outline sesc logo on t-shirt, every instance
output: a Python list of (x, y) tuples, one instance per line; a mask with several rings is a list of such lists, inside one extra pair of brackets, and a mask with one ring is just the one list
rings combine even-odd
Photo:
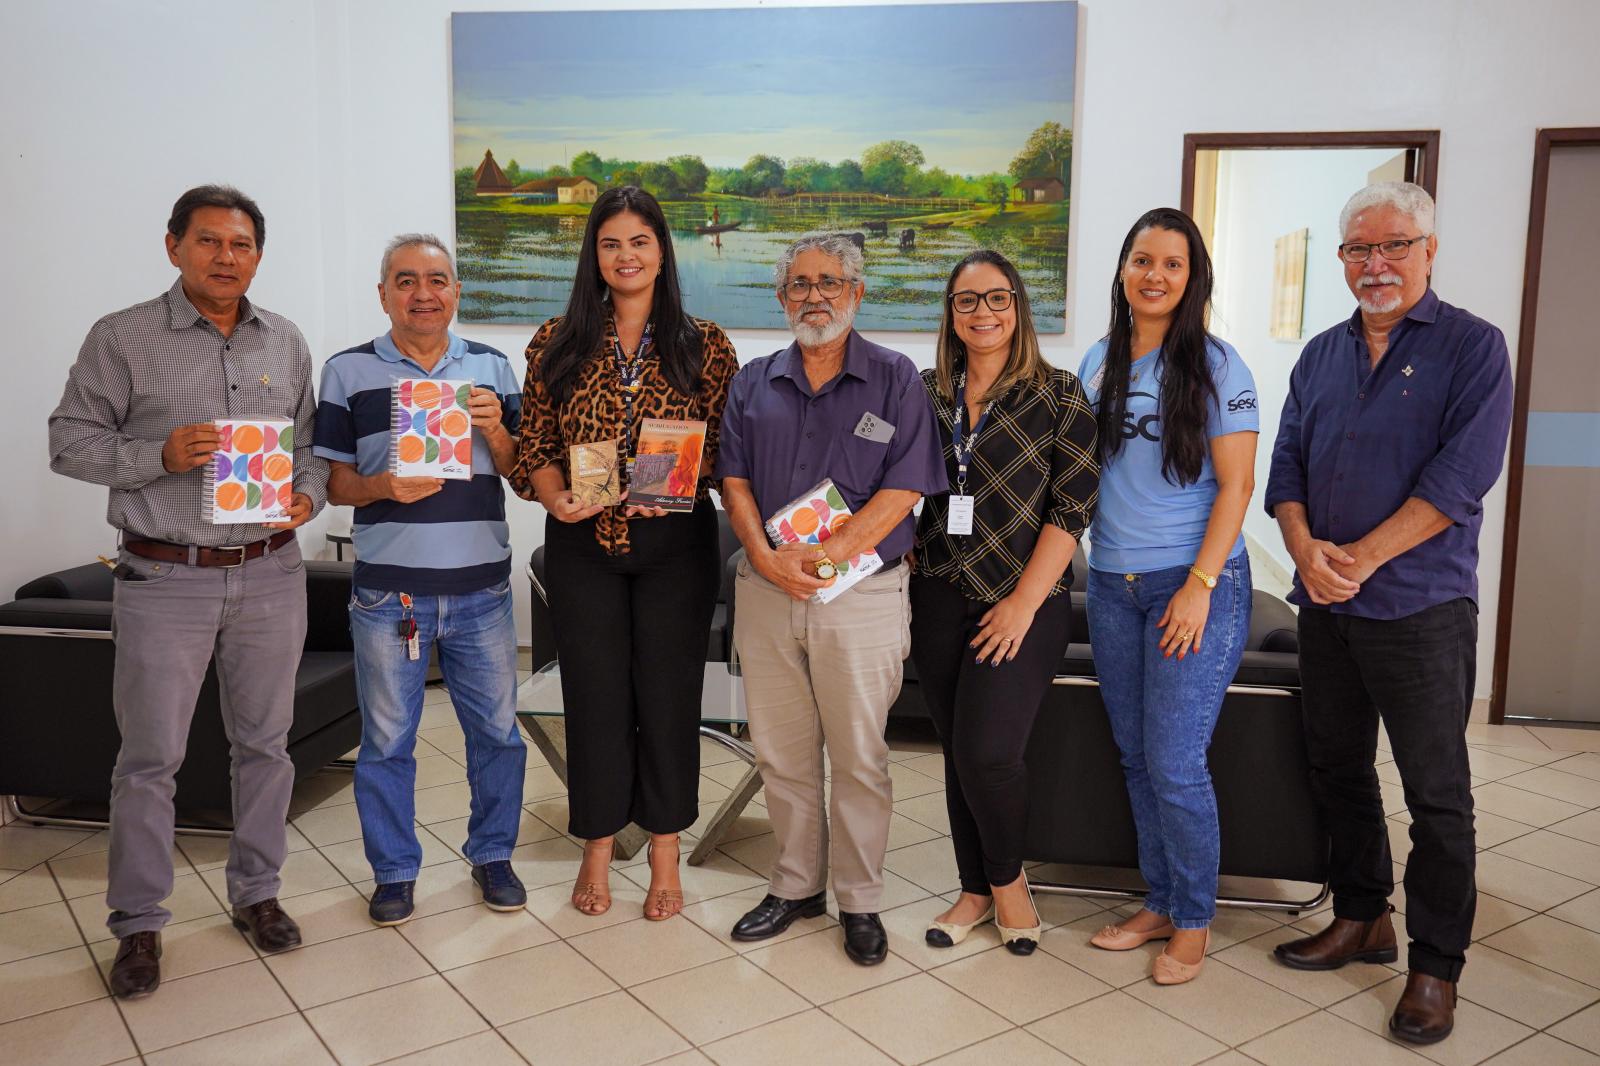
[(1159, 399), (1155, 395), (1141, 391), (1129, 392), (1126, 408), (1123, 413), (1121, 436), (1128, 440), (1138, 437), (1151, 442), (1159, 443), (1161, 439), (1159, 431), (1160, 426)]

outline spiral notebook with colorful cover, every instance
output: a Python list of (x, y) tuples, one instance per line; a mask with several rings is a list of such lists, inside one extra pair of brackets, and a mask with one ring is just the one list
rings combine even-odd
[(423, 379), (398, 379), (391, 385), (392, 409), (390, 471), (398, 476), (419, 476), (466, 480), (472, 477), (472, 431), (469, 403), (473, 382), (469, 380)]
[(259, 419), (219, 419), (215, 421), (221, 442), (205, 469), (202, 507), (205, 519), (214, 524), (257, 524), (287, 521), (287, 507), (292, 497), (294, 430), (292, 421)]
[(642, 420), (634, 457), (630, 460), (627, 504), (662, 508), (669, 511), (688, 512), (694, 509), (706, 431), (706, 422), (702, 420), (647, 419)]
[[(823, 546), (853, 515), (847, 503), (831, 479), (826, 479), (806, 493), (782, 508), (766, 522), (765, 529), (774, 547), (792, 543), (809, 543)], [(811, 599), (820, 604), (829, 603), (871, 574), (882, 568), (884, 560), (874, 551), (870, 550), (847, 559), (831, 558), (839, 572), (833, 584), (816, 592)]]

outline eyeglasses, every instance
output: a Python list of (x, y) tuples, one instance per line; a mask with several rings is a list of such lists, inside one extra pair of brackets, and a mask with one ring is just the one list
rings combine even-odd
[(1015, 291), (1008, 289), (994, 289), (982, 293), (966, 290), (951, 294), (949, 298), (953, 308), (957, 313), (966, 314), (972, 313), (977, 309), (980, 299), (993, 311), (1003, 311), (1008, 309), (1012, 304)]
[(1375, 249), (1386, 260), (1395, 261), (1405, 259), (1408, 255), (1412, 245), (1428, 239), (1431, 235), (1422, 235), (1415, 238), (1385, 241), (1380, 243), (1344, 243), (1339, 246), (1339, 254), (1346, 263), (1356, 264), (1366, 262)]
[(840, 296), (848, 288), (849, 282), (832, 276), (825, 275), (813, 282), (803, 278), (792, 279), (784, 285), (783, 290), (787, 298), (792, 302), (806, 301), (814, 288), (826, 300), (831, 300)]

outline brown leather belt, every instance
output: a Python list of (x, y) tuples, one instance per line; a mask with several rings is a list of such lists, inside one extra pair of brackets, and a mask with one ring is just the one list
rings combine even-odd
[[(245, 545), (222, 547), (191, 546), (149, 539), (126, 539), (122, 546), (128, 552), (148, 559), (208, 567), (235, 567), (282, 547), (295, 538), (295, 530), (283, 530), (268, 538)], [(195, 553), (192, 563), (190, 557), (191, 550)]]

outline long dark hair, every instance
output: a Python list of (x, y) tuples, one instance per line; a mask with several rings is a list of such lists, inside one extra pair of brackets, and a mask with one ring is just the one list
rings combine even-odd
[(1171, 483), (1188, 486), (1199, 479), (1207, 453), (1206, 429), (1210, 405), (1216, 403), (1216, 389), (1209, 365), (1209, 349), (1217, 343), (1205, 326), (1213, 285), (1213, 268), (1201, 234), (1190, 216), (1173, 208), (1158, 208), (1141, 215), (1124, 238), (1111, 288), (1111, 311), (1098, 414), (1098, 445), (1102, 463), (1117, 454), (1124, 442), (1124, 418), (1127, 406), (1133, 330), (1131, 307), (1124, 290), (1123, 273), (1134, 242), (1144, 230), (1155, 228), (1183, 234), (1187, 242), (1190, 273), (1186, 287), (1162, 342), (1160, 391), (1162, 474)]
[(1031, 307), (1024, 282), (1016, 268), (1004, 255), (992, 250), (980, 249), (967, 254), (952, 269), (944, 290), (944, 305), (936, 356), (936, 381), (941, 394), (947, 401), (954, 402), (954, 377), (957, 369), (966, 366), (966, 346), (954, 329), (954, 312), (950, 298), (959, 275), (968, 266), (981, 263), (993, 266), (1003, 273), (1014, 292), (1013, 306), (1015, 311), (1016, 325), (1007, 362), (986, 396), (979, 399), (985, 404), (1002, 396), (1019, 381), (1029, 380), (1044, 388), (1049, 382), (1049, 368), (1042, 355), (1031, 316)]
[(557, 402), (565, 403), (571, 396), (581, 367), (599, 351), (609, 314), (607, 287), (598, 267), (597, 238), (599, 228), (614, 216), (628, 211), (640, 217), (652, 228), (661, 250), (661, 265), (654, 289), (651, 313), (654, 349), (667, 382), (677, 391), (688, 396), (696, 392), (703, 364), (703, 337), (684, 311), (674, 252), (664, 213), (653, 195), (634, 185), (605, 190), (595, 201), (587, 221), (566, 312), (539, 361), (536, 372)]

